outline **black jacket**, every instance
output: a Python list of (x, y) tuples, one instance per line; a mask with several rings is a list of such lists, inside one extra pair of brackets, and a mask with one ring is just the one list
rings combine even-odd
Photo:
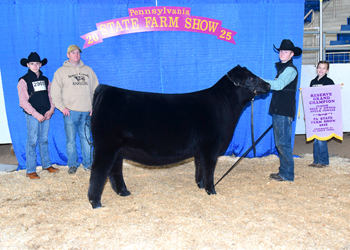
[(48, 95), (48, 86), (49, 82), (47, 77), (43, 76), (41, 70), (39, 77), (32, 71), (28, 69), (28, 73), (20, 78), (20, 79), (24, 79), (27, 84), (27, 88), (29, 96), (29, 102), (37, 112), (43, 115), (51, 108), (50, 103)]
[(327, 77), (327, 74), (326, 74), (319, 80), (318, 81), (318, 76), (315, 77), (310, 83), (310, 87), (316, 87), (326, 85), (334, 85), (334, 84), (333, 80)]
[(297, 74), (293, 81), (286, 85), (282, 90), (278, 91), (273, 91), (273, 93), (270, 105), (269, 113), (274, 114), (291, 117), (294, 118), (296, 110), (296, 101), (295, 97), (296, 93), (298, 76), (298, 70), (294, 65), (292, 59), (285, 63), (280, 62), (276, 63), (277, 71), (276, 79), (287, 67), (293, 67), (297, 72)]

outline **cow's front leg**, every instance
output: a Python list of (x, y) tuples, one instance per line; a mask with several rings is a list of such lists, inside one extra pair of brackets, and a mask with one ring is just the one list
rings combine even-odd
[(122, 196), (126, 196), (130, 195), (130, 193), (127, 189), (123, 178), (123, 172), (122, 174), (123, 166), (123, 159), (121, 155), (122, 154), (119, 154), (117, 160), (116, 160), (112, 169), (109, 175), (109, 179), (112, 187), (115, 192), (119, 195)]
[(115, 161), (117, 154), (111, 153), (107, 154), (95, 147), (93, 162), (91, 168), (91, 173), (88, 192), (88, 197), (89, 201), (94, 209), (102, 207), (101, 200), (102, 193), (108, 176), (110, 173)]

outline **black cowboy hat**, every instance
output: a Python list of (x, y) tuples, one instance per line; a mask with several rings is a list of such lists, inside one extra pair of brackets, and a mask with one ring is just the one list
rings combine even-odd
[(27, 67), (27, 63), (32, 62), (40, 62), (42, 65), (43, 66), (47, 64), (47, 60), (45, 57), (41, 62), (40, 57), (36, 52), (31, 52), (29, 56), (28, 55), (28, 59), (24, 58), (23, 57), (20, 61), (20, 64), (25, 67)]
[(280, 48), (276, 48), (275, 44), (274, 47), (274, 48), (279, 51), (282, 50), (290, 50), (294, 52), (294, 56), (298, 56), (302, 54), (302, 49), (298, 47), (295, 47), (293, 43), (293, 42), (288, 39), (284, 39), (281, 43)]

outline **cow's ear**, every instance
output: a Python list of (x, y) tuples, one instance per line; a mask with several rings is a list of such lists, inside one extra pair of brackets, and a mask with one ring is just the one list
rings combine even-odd
[(235, 67), (242, 68), (239, 64)]

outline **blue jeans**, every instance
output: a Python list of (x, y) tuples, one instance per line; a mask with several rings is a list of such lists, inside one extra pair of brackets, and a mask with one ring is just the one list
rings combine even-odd
[[(82, 159), (83, 157), (83, 167), (86, 168), (90, 166), (92, 162), (91, 149), (88, 139), (90, 138), (90, 129), (87, 125), (85, 127), (86, 119), (90, 119), (89, 112), (82, 112), (74, 111), (70, 110), (70, 116), (64, 116), (64, 122), (66, 138), (66, 144), (68, 163), (68, 167), (73, 167), (71, 166), (79, 167), (81, 163), (78, 163), (78, 154), (76, 142), (76, 136), (78, 132), (80, 140)], [(86, 129), (86, 134), (84, 133)]]
[(280, 163), (279, 172), (279, 176), (285, 180), (290, 181), (294, 181), (294, 164), (292, 148), (291, 142), (292, 136), (292, 124), (293, 118), (286, 116), (277, 115), (273, 114), (273, 126), (275, 142), (279, 155)]
[(49, 156), (48, 143), (48, 133), (50, 124), (50, 120), (46, 120), (40, 123), (37, 119), (32, 116), (25, 113), (27, 129), (26, 155), (26, 173), (30, 174), (36, 172), (37, 163), (37, 159), (36, 148), (39, 143), (39, 150), (41, 161), (41, 165), (43, 169), (45, 169), (51, 166), (51, 161)]
[(314, 141), (313, 150), (313, 154), (314, 162), (312, 163), (318, 164), (329, 165), (329, 158), (327, 141), (321, 141), (316, 139)]

